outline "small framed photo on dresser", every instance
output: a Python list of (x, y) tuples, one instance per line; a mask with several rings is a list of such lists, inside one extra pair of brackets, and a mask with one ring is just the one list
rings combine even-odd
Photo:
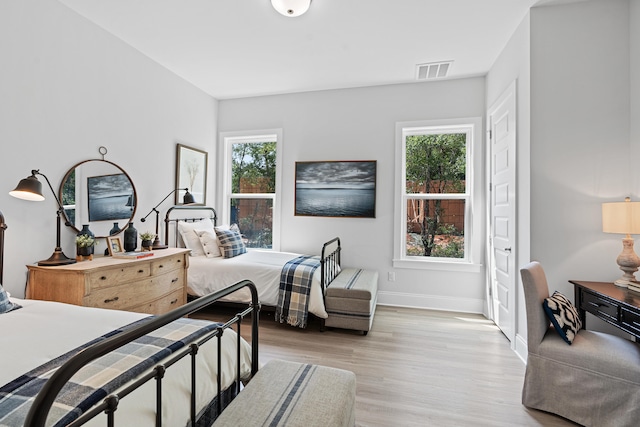
[(122, 240), (120, 236), (109, 236), (108, 235), (107, 240), (109, 255), (112, 256), (116, 254), (119, 254), (124, 252), (123, 247)]

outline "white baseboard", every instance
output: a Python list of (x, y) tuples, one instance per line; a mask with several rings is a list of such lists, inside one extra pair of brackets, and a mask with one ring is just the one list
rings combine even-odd
[(469, 313), (474, 313), (483, 314), (484, 300), (480, 299), (465, 298), (445, 297), (429, 295), (420, 295), (405, 293), (382, 291), (378, 291), (378, 305), (398, 306), (416, 308)]

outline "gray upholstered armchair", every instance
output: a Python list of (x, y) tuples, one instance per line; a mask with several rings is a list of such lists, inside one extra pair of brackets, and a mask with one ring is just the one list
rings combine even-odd
[(579, 331), (571, 345), (567, 344), (554, 329), (543, 308), (543, 302), (549, 295), (548, 285), (542, 266), (537, 262), (532, 262), (521, 269), (527, 316), (528, 356), (521, 403), (528, 407), (553, 413), (586, 426), (640, 426), (640, 345), (614, 335), (585, 330)]

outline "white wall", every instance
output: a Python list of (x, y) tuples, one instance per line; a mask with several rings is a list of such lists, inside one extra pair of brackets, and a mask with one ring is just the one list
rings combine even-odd
[[(55, 246), (55, 201), (44, 183), (46, 201), (38, 203), (20, 200), (7, 195), (21, 179), (27, 177), (32, 169), (38, 169), (49, 178), (56, 191), (66, 171), (80, 160), (100, 158), (97, 147), (104, 146), (109, 149), (106, 159), (118, 164), (130, 174), (138, 193), (138, 209), (134, 222), (139, 231), (154, 228), (154, 221), (143, 224), (137, 221), (175, 187), (175, 154), (177, 142), (210, 151), (210, 164), (215, 164), (214, 148), (218, 102), (56, 1), (44, 0), (21, 0), (0, 2), (0, 122), (0, 138), (2, 149), (0, 156), (0, 206), (8, 225), (6, 234), (4, 284), (13, 295), (23, 297), (26, 277), (25, 265), (50, 256)], [(63, 250), (69, 256), (75, 256), (74, 231), (63, 226)], [(211, 172), (208, 189), (215, 188)]]
[[(478, 312), (482, 310), (484, 295), (484, 269), (479, 273), (456, 273), (448, 271), (392, 269), (393, 246), (394, 162), (395, 122), (466, 117), (483, 117), (485, 108), (484, 77), (457, 80), (294, 94), (219, 101), (218, 129), (222, 132), (283, 128), (284, 157), (281, 250), (317, 254), (323, 242), (334, 236), (340, 236), (343, 248), (343, 264), (378, 270), (380, 275), (380, 292), (379, 299), (380, 303)], [(377, 178), (376, 219), (298, 217), (294, 216), (294, 162), (310, 160), (377, 160)], [(387, 281), (389, 271), (396, 271), (396, 282)], [(482, 205), (478, 211), (485, 212)]]
[(531, 257), (543, 263), (552, 291), (556, 289), (571, 295), (574, 288), (566, 281), (570, 279), (613, 280), (622, 275), (614, 261), (621, 249), (621, 236), (604, 234), (601, 230), (601, 202), (621, 201), (627, 196), (637, 197), (637, 189), (631, 187), (630, 170), (634, 166), (629, 151), (630, 66), (629, 59), (629, 3), (625, 0), (583, 2), (561, 6), (532, 8), (531, 13), (531, 233)]
[[(630, 0), (630, 43), (629, 47), (630, 57), (630, 137), (631, 153), (630, 158), (635, 160), (640, 158), (640, 0)], [(635, 196), (640, 200), (640, 173), (635, 163), (633, 164), (631, 172), (632, 184)], [(640, 250), (640, 246), (637, 250)]]

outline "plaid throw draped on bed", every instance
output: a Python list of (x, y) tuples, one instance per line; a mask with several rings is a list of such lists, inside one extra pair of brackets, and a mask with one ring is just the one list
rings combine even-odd
[[(60, 392), (49, 414), (48, 425), (65, 426), (77, 418), (94, 404), (102, 401), (105, 397), (136, 376), (154, 366), (157, 362), (183, 347), (185, 343), (204, 335), (215, 328), (220, 324), (192, 319), (179, 319), (127, 344), (115, 351), (97, 359), (80, 370)], [(32, 402), (46, 380), (66, 361), (81, 350), (96, 342), (103, 340), (147, 320), (143, 319), (109, 333), (46, 363), (0, 388), (0, 426), (22, 426)]]
[(276, 320), (281, 323), (285, 323), (302, 328), (307, 326), (309, 296), (314, 272), (320, 265), (320, 258), (317, 256), (300, 256), (287, 262), (282, 269), (278, 301), (276, 309)]

